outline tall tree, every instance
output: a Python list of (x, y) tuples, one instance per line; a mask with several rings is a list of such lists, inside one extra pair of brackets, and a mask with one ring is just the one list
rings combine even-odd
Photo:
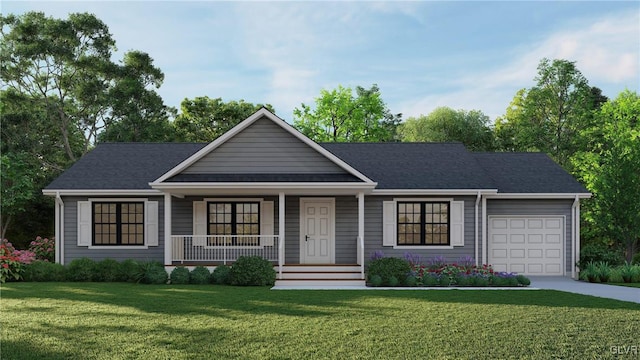
[[(55, 19), (38, 12), (30, 12), (23, 15), (0, 15), (0, 78), (4, 84), (1, 93), (3, 119), (1, 149), (6, 164), (13, 164), (4, 175), (2, 184), (21, 184), (22, 178), (27, 175), (40, 187), (44, 185), (92, 147), (100, 133), (113, 124), (117, 124), (134, 134), (149, 123), (148, 119), (167, 122), (164, 105), (152, 88), (160, 85), (163, 75), (152, 63), (152, 59), (146, 54), (134, 51), (126, 54), (122, 64), (113, 63), (110, 58), (116, 44), (104, 23), (92, 14), (70, 14), (67, 19)], [(17, 213), (21, 208), (34, 209), (52, 203), (39, 194), (25, 206), (17, 205), (22, 202), (3, 202), (3, 214)], [(50, 216), (42, 216), (42, 221), (50, 221)], [(140, 126), (127, 128), (126, 124), (135, 124)], [(23, 227), (26, 222), (15, 223)]]
[(209, 142), (214, 140), (251, 115), (263, 107), (274, 113), (273, 107), (269, 104), (254, 104), (246, 102), (244, 100), (224, 102), (221, 98), (212, 99), (205, 96), (203, 97), (197, 97), (192, 100), (188, 99), (183, 100), (180, 107), (181, 109), (174, 122), (177, 141), (192, 142)]
[(489, 125), (490, 121), (489, 117), (477, 110), (466, 111), (464, 110), (456, 110), (446, 107), (439, 107), (427, 115), (414, 118), (409, 118), (399, 126), (398, 131), (401, 141), (418, 142), (439, 142), (456, 141), (461, 142), (469, 149), (473, 151), (488, 151), (493, 149), (493, 131)]
[(552, 61), (548, 59), (542, 59), (539, 65), (534, 87), (518, 91), (506, 112), (505, 116), (496, 120), (496, 134), (498, 138), (497, 142), (506, 150), (529, 151), (541, 151), (548, 154), (561, 165), (566, 168), (570, 168), (569, 156), (579, 150), (578, 133), (593, 121), (592, 112), (602, 101), (601, 94), (598, 89), (589, 87), (587, 80), (577, 68), (574, 62), (556, 59)]
[[(41, 101), (49, 117), (50, 126), (54, 126), (59, 130), (60, 138), (68, 158), (72, 163), (80, 155), (88, 150), (104, 121), (104, 117), (108, 112), (106, 91), (113, 76), (114, 67), (110, 60), (111, 52), (115, 48), (115, 44), (105, 24), (94, 16), (89, 14), (70, 14), (67, 20), (49, 18), (40, 12), (30, 12), (20, 16), (9, 15), (0, 17), (3, 39), (0, 49), (0, 61), (2, 65), (1, 77), (9, 89)], [(78, 154), (71, 144), (73, 134), (81, 134), (84, 138), (84, 145)]]
[(294, 126), (306, 136), (316, 141), (323, 142), (373, 142), (396, 141), (396, 129), (401, 120), (401, 114), (392, 114), (382, 99), (378, 86), (374, 84), (369, 90), (359, 86), (357, 87), (355, 97), (351, 88), (345, 88), (341, 86), (331, 91), (321, 90), (320, 96), (315, 99), (315, 109), (302, 103), (300, 108), (294, 109)]
[(122, 65), (117, 68), (114, 84), (109, 90), (109, 96), (112, 100), (111, 120), (109, 126), (97, 136), (100, 141), (120, 142), (124, 141), (133, 142), (157, 142), (172, 141), (175, 136), (173, 127), (169, 120), (169, 116), (173, 109), (166, 108), (162, 99), (153, 88), (159, 88), (165, 76), (160, 69), (153, 66), (153, 61), (148, 54), (137, 51), (132, 51), (125, 54)]
[[(586, 220), (605, 237), (612, 240), (624, 249), (627, 261), (630, 262), (638, 247), (640, 236), (640, 97), (636, 92), (624, 91), (615, 100), (605, 103), (596, 116), (598, 123), (589, 128), (582, 130), (583, 136), (598, 139), (591, 150), (577, 153), (572, 160), (583, 181), (594, 195), (590, 210), (586, 215)], [(599, 135), (594, 137), (594, 133)]]

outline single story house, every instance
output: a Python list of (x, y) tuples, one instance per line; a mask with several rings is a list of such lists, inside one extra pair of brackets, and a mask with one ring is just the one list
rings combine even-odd
[(427, 258), (441, 256), (453, 263), (462, 257), (472, 257), (477, 264), (491, 264), (497, 270), (533, 275), (577, 276), (576, 262), (580, 247), (580, 199), (590, 197), (589, 191), (543, 153), (473, 153), (459, 143), (315, 143), (284, 121), (263, 108), (211, 143), (100, 143), (42, 191), (55, 198), (56, 262), (65, 264), (78, 257), (151, 260), (161, 261), (170, 269), (176, 266), (229, 264), (242, 255), (259, 255), (274, 262), (280, 283), (364, 283), (364, 265), (373, 253), (380, 250), (387, 256), (403, 256), (406, 252)]

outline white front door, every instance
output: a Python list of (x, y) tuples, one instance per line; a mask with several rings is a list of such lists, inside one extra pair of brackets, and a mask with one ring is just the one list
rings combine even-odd
[(335, 199), (331, 198), (302, 198), (300, 209), (300, 262), (303, 264), (331, 264), (335, 263), (335, 238), (334, 233), (335, 215)]

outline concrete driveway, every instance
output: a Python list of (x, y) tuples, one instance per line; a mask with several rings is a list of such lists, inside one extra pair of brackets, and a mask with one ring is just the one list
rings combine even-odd
[(560, 277), (552, 276), (548, 277), (542, 276), (529, 276), (531, 283), (531, 287), (535, 288), (556, 290), (574, 293), (619, 300), (631, 302), (640, 303), (640, 288), (636, 288), (584, 282), (574, 280), (569, 277)]

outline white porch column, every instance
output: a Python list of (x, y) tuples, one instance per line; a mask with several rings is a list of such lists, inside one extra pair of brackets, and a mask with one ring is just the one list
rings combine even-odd
[(482, 200), (482, 264), (488, 264), (488, 258), (487, 239), (488, 235), (487, 222), (487, 199), (483, 195)]
[(59, 193), (55, 199), (55, 231), (54, 235), (55, 239), (55, 260), (54, 258), (55, 263), (61, 264), (61, 257), (60, 253), (61, 247), (61, 237), (60, 235), (61, 231), (60, 212)]
[(358, 200), (358, 236), (357, 247), (358, 261), (361, 268), (361, 275), (364, 280), (364, 192), (359, 192), (357, 196)]
[(172, 236), (172, 198), (170, 193), (164, 193), (164, 265), (172, 265), (172, 251), (173, 247), (171, 234)]
[(285, 258), (284, 260), (285, 254), (284, 248), (285, 242), (285, 196), (284, 192), (279, 192), (279, 200), (278, 204), (279, 214), (278, 218), (279, 222), (278, 233), (278, 247), (279, 245), (278, 254), (279, 278), (282, 278), (283, 264), (284, 266)]

